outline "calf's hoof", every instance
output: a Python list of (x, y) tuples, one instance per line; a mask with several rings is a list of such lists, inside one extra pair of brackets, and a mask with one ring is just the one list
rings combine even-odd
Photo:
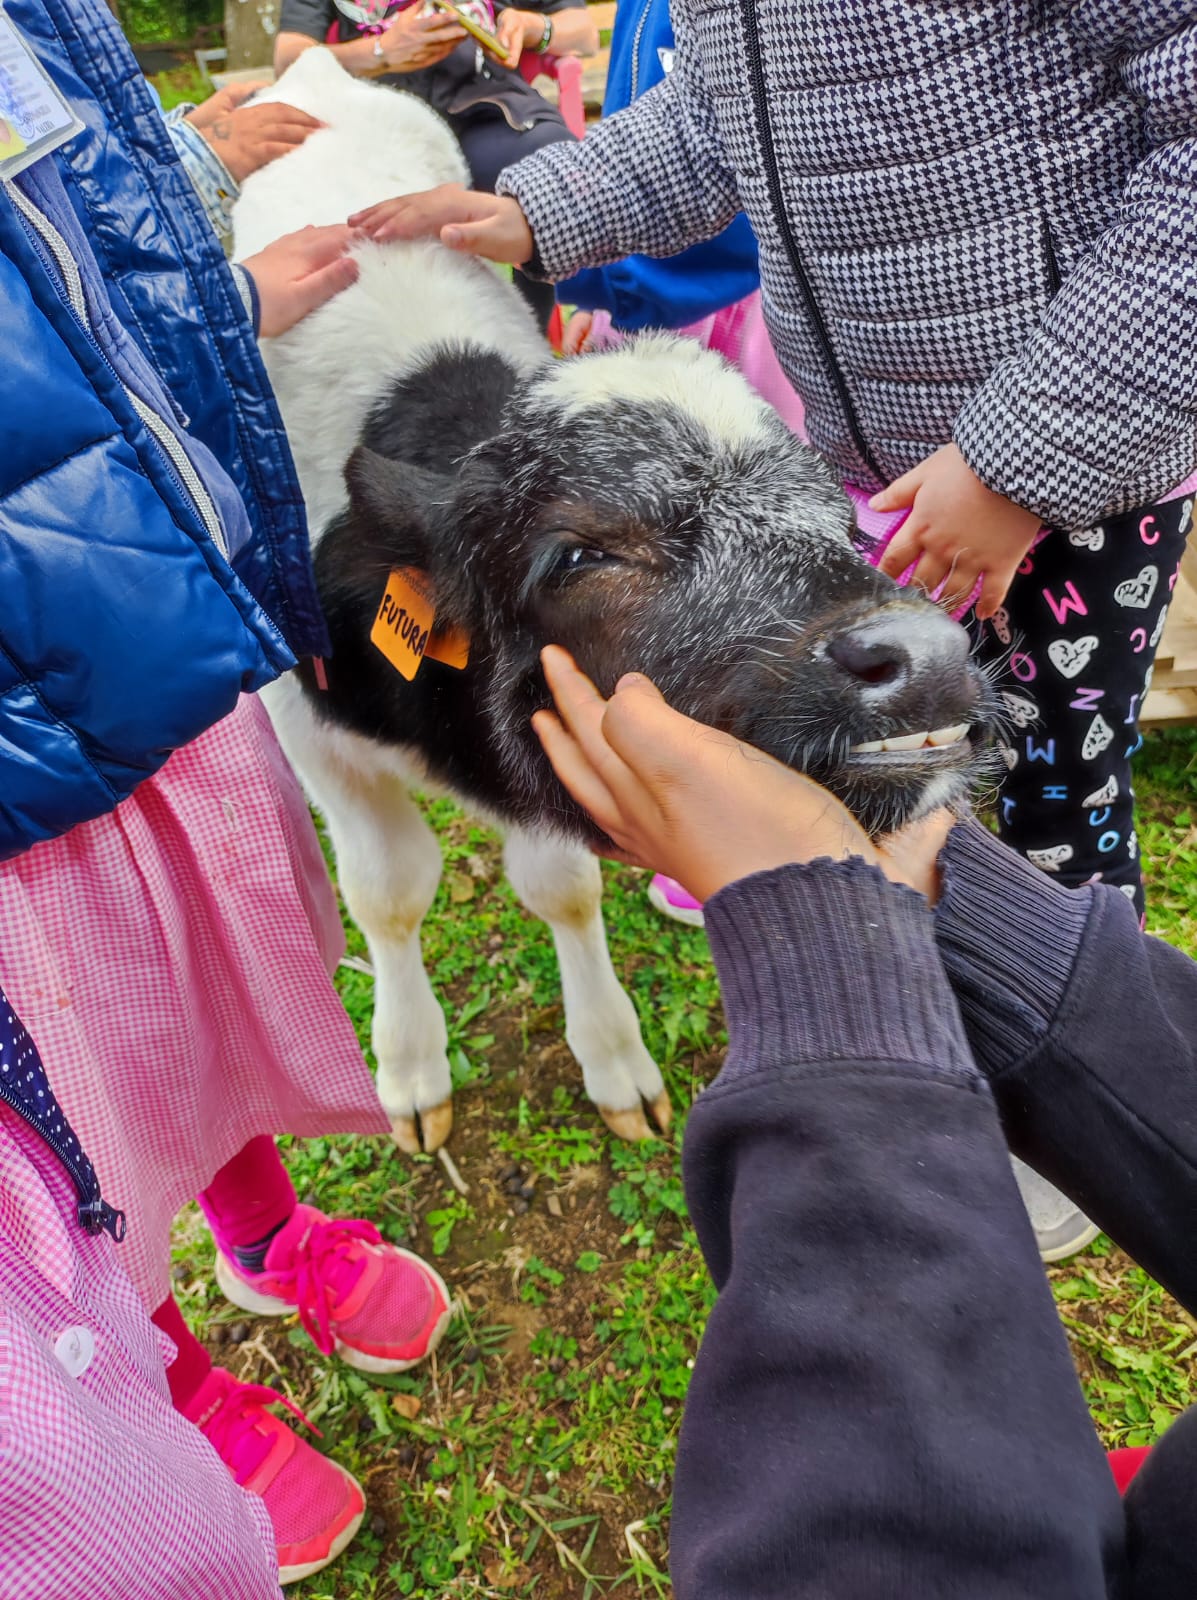
[(652, 1099), (649, 1106), (653, 1119), (663, 1135), (669, 1132), (672, 1121), (673, 1113), (667, 1090), (662, 1088), (660, 1092)]
[(407, 1154), (420, 1153), (421, 1149), (418, 1126), (415, 1117), (398, 1116), (391, 1119), (392, 1137), (400, 1149)]
[(432, 1153), (445, 1143), (449, 1136), (453, 1123), (452, 1099), (447, 1099), (437, 1105), (419, 1112), (414, 1117), (398, 1116), (391, 1119), (392, 1136), (399, 1148), (407, 1154)]
[(419, 1112), (419, 1117), (423, 1147), (426, 1152), (432, 1153), (447, 1141), (453, 1125), (453, 1105), (451, 1099), (447, 1099), (437, 1105)]
[(662, 1089), (648, 1105), (655, 1127), (650, 1123), (643, 1104), (620, 1110), (599, 1106), (599, 1113), (610, 1130), (617, 1136), (630, 1142), (644, 1141), (658, 1136), (658, 1130), (663, 1134), (667, 1132), (672, 1120), (672, 1110), (666, 1090)]

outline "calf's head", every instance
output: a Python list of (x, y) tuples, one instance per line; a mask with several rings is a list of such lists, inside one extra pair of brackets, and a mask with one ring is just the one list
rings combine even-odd
[(970, 661), (967, 635), (926, 599), (900, 590), (856, 553), (851, 506), (820, 456), (797, 440), (733, 370), (690, 342), (653, 336), (616, 351), (553, 364), (512, 388), (497, 430), (446, 474), (359, 450), (348, 465), (352, 521), (374, 546), (375, 572), (387, 561), (424, 566), (437, 592), (439, 621), (463, 627), (472, 638), (471, 687), (509, 788), (502, 808), (524, 820), (556, 820), (581, 833), (587, 825), (565, 801), (529, 728), (530, 713), (548, 702), (538, 654), (547, 642), (565, 646), (605, 694), (626, 670), (645, 672), (677, 709), (738, 736), (832, 788), (873, 833), (886, 831), (965, 790), (979, 762), (989, 715), (986, 683)]

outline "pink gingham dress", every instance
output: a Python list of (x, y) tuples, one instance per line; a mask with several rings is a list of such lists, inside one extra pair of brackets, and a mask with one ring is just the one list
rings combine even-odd
[(258, 700), (246, 696), (231, 716), (183, 749), (114, 811), (0, 865), (0, 981), (39, 1047), (51, 1085), (95, 1166), (105, 1197), (126, 1212), (129, 1230), (119, 1257), (151, 1311), (169, 1295), (170, 1226), (179, 1209), (209, 1183), (219, 1168), (257, 1134), (386, 1133), (389, 1128), (355, 1035), (329, 978), (344, 946), (337, 906), (306, 805)]
[(278, 1600), (277, 1553), (265, 1502), (241, 1489), (198, 1429), (173, 1410), (163, 1363), (174, 1351), (151, 1323), (107, 1235), (88, 1236), (75, 1220), (76, 1194), (56, 1155), (6, 1106), (0, 1103), (0, 1593), (4, 1600)]

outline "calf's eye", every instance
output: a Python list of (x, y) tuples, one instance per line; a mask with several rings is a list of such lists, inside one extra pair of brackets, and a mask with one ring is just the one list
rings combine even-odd
[(614, 562), (618, 559), (603, 549), (586, 545), (570, 544), (562, 547), (556, 565), (557, 572), (563, 576), (570, 575), (589, 570)]

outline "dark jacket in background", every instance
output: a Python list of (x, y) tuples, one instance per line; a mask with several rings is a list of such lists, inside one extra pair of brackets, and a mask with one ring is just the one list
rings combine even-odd
[(1197, 1593), (1197, 1412), (1173, 1425), (1121, 1502), (1088, 1414), (1006, 1154), (1006, 1143), (1064, 1189), (1189, 1307), (1197, 1310), (1197, 964), (1139, 933), (1133, 908), (1115, 889), (1062, 890), (976, 827), (956, 828), (945, 853), (946, 887), (937, 913), (860, 862), (787, 868), (733, 885), (707, 903), (707, 925), (723, 989), (731, 1041), (724, 1070), (691, 1111), (685, 1147), (686, 1194), (719, 1295), (695, 1368), (678, 1453), (671, 1546), (677, 1600), (1189, 1600)]
[[(485, 108), (502, 115), (512, 129), (523, 132), (543, 120), (558, 120), (557, 110), (527, 82), (518, 70), (509, 69), (485, 53), (473, 38), (466, 38), (439, 64), (412, 72), (383, 74), (378, 80), (424, 99), (430, 106), (451, 120)], [(359, 39), (366, 30), (344, 16), (332, 0), (282, 0), (278, 31), (299, 33), (323, 43), (328, 41), (329, 30), (335, 28), (335, 43)], [(521, 0), (518, 9), (549, 14), (583, 6), (586, 0)], [(421, 0), (398, 0), (387, 13), (388, 19)], [(496, 16), (508, 7), (500, 0), (494, 7)]]

